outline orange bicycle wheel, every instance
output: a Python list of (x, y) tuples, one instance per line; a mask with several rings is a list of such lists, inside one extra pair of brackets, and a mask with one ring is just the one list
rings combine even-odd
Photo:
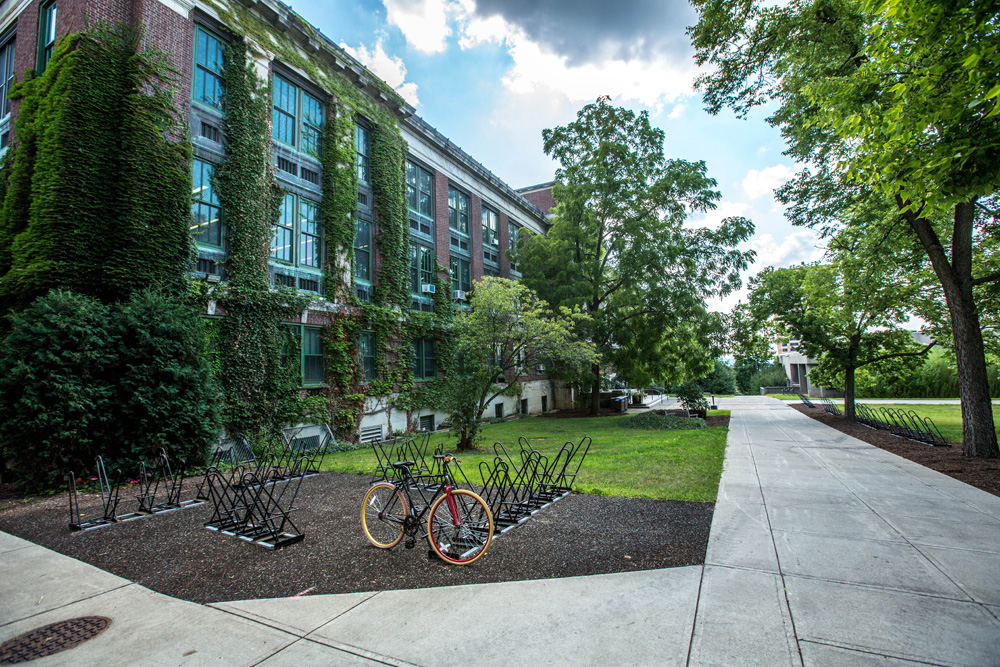
[(437, 498), (431, 508), (428, 520), (428, 539), (431, 547), (437, 555), (448, 563), (464, 565), (474, 562), (486, 552), (492, 540), (494, 525), (492, 514), (484, 500), (474, 492), (462, 489), (453, 489), (450, 493), (451, 503), (448, 494), (444, 494)]
[(369, 542), (378, 548), (389, 549), (399, 543), (404, 533), (404, 522), (408, 512), (406, 501), (401, 491), (389, 482), (380, 482), (369, 488), (364, 497), (361, 512), (362, 527)]

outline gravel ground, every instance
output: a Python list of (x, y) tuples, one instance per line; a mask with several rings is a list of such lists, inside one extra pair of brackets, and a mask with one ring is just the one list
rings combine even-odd
[[(369, 479), (364, 476), (325, 473), (303, 480), (292, 519), (306, 537), (302, 542), (274, 551), (202, 528), (212, 512), (207, 504), (78, 533), (68, 531), (68, 505), (66, 493), (41, 499), (0, 498), (0, 529), (81, 560), (165, 594), (197, 602), (292, 596), (311, 588), (313, 593), (339, 593), (537, 579), (652, 569), (703, 563), (715, 504), (596, 496), (573, 494), (542, 510), (526, 523), (497, 539), (479, 561), (468, 566), (451, 566), (428, 554), (427, 541), (420, 540), (412, 551), (400, 545), (389, 551), (377, 550), (366, 541), (360, 526), (360, 504)], [(80, 498), (84, 519), (99, 512), (99, 498), (88, 494)], [(119, 514), (133, 510), (132, 489), (123, 488)], [(186, 481), (184, 498), (193, 497), (196, 479)]]
[(956, 443), (951, 447), (934, 447), (893, 435), (889, 431), (872, 429), (856, 422), (849, 422), (842, 416), (837, 416), (826, 413), (821, 407), (809, 408), (801, 404), (793, 404), (791, 407), (846, 434), (947, 475), (992, 494), (1000, 497), (1000, 459), (987, 459), (967, 457), (963, 455), (961, 445)]

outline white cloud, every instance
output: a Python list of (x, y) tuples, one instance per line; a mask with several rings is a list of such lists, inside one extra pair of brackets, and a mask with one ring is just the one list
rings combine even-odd
[(668, 119), (675, 119), (680, 118), (683, 113), (686, 109), (687, 105), (683, 104), (676, 104), (667, 116)]
[(742, 182), (742, 187), (746, 195), (751, 199), (758, 199), (764, 196), (771, 196), (774, 190), (793, 177), (795, 173), (795, 168), (783, 164), (779, 164), (759, 170), (753, 169), (749, 170)]
[(775, 239), (773, 235), (768, 233), (758, 234), (753, 237), (750, 242), (750, 247), (758, 253), (754, 264), (759, 270), (767, 266), (786, 267), (803, 262), (811, 262), (823, 259), (825, 247), (817, 233), (810, 230), (799, 230), (789, 234), (779, 241)]
[(444, 51), (454, 23), (461, 49), (471, 49), (483, 44), (503, 45), (514, 63), (501, 82), (513, 94), (528, 94), (541, 90), (560, 93), (574, 103), (593, 101), (602, 94), (622, 102), (630, 101), (659, 110), (662, 106), (693, 95), (693, 80), (697, 68), (687, 58), (678, 64), (663, 58), (653, 60), (610, 58), (602, 59), (597, 63), (570, 64), (568, 58), (529, 38), (521, 28), (506, 21), (499, 15), (482, 18), (474, 14), (475, 5), (472, 0), (384, 0), (390, 23), (399, 27), (410, 45), (424, 53), (438, 53)]
[(743, 202), (737, 202), (725, 201), (717, 205), (715, 209), (695, 217), (687, 222), (686, 225), (693, 228), (704, 227), (714, 230), (719, 228), (726, 217), (746, 216), (750, 211), (750, 205)]
[(387, 12), (388, 23), (398, 26), (409, 44), (421, 52), (429, 54), (443, 52), (447, 47), (447, 38), (453, 33), (447, 16), (454, 6), (444, 0), (382, 0)]
[(417, 84), (405, 81), (407, 69), (400, 57), (391, 57), (385, 53), (381, 38), (372, 50), (365, 46), (352, 47), (342, 43), (341, 47), (367, 67), (370, 71), (380, 78), (403, 97), (407, 102), (414, 106), (418, 106)]

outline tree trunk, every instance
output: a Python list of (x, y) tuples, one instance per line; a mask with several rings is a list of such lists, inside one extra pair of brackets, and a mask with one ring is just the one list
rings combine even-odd
[(858, 365), (858, 345), (860, 342), (860, 335), (857, 345), (853, 339), (850, 345), (848, 352), (848, 361), (845, 371), (845, 379), (844, 392), (845, 396), (844, 405), (844, 415), (847, 420), (852, 422), (856, 420), (855, 399), (855, 384), (856, 372)]
[(600, 373), (600, 368), (598, 364), (592, 364), (592, 371), (594, 374), (594, 378), (591, 390), (590, 405), (590, 415), (597, 416), (600, 414), (600, 392), (601, 388)]
[[(1000, 456), (993, 418), (987, 374), (987, 368), (981, 328), (973, 293), (972, 260), (973, 226), (976, 202), (972, 201), (955, 205), (951, 261), (949, 261), (939, 240), (928, 220), (908, 211), (902, 213), (921, 241), (942, 286), (949, 310), (959, 378), (963, 428), (963, 452), (966, 456), (992, 458)], [(902, 209), (904, 202), (897, 196), (897, 202)]]

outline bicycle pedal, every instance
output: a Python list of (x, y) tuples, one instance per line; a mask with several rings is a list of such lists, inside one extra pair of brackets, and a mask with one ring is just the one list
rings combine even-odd
[(407, 540), (404, 545), (405, 550), (406, 549), (411, 549), (415, 547), (416, 541), (417, 540)]

